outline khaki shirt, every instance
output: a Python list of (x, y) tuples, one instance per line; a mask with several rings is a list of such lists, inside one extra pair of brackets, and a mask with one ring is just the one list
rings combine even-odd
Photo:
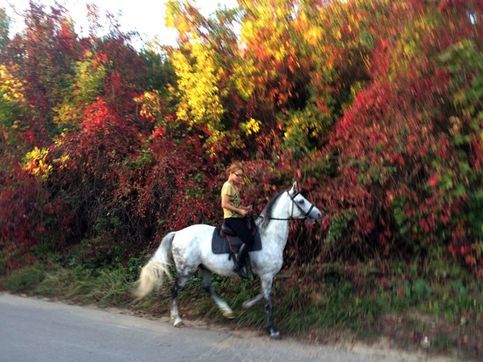
[[(238, 208), (240, 207), (240, 196), (238, 188), (232, 184), (228, 181), (226, 181), (223, 186), (221, 192), (221, 196), (226, 195), (228, 196), (232, 205)], [(227, 209), (223, 208), (224, 218), (242, 218), (243, 216), (235, 212), (233, 212)]]

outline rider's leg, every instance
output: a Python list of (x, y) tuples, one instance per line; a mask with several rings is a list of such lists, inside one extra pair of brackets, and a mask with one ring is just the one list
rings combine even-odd
[(240, 277), (245, 279), (248, 278), (248, 274), (245, 267), (247, 255), (248, 255), (248, 247), (246, 243), (243, 243), (240, 247), (239, 251), (236, 257), (235, 267), (234, 270)]
[(247, 220), (244, 218), (231, 218), (225, 220), (229, 227), (233, 229), (236, 233), (238, 237), (242, 240), (243, 244), (241, 245), (240, 249), (236, 258), (234, 271), (242, 278), (247, 278), (248, 276), (245, 267), (246, 260), (250, 249), (253, 244), (253, 236), (250, 230), (249, 231)]

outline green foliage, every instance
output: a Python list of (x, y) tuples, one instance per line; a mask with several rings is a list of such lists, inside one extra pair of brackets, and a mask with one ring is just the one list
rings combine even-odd
[(90, 304), (95, 303), (101, 306), (126, 305), (130, 300), (129, 291), (134, 275), (127, 273), (125, 269), (121, 267), (115, 268), (101, 268), (96, 270), (77, 267), (70, 269), (64, 268), (57, 264), (53, 264), (46, 268), (34, 263), (33, 266), (16, 271), (8, 276), (4, 281), (4, 285), (9, 291), (16, 292), (22, 292), (32, 294), (37, 294), (48, 297), (65, 298), (84, 304)]
[(94, 278), (89, 278), (81, 282), (73, 293), (73, 297), (82, 298), (82, 303), (96, 303), (101, 306), (123, 305), (130, 300), (129, 290), (130, 286), (128, 277), (129, 276), (124, 269), (120, 268), (114, 270), (106, 269), (102, 269), (96, 272)]
[(22, 118), (26, 108), (25, 95), (25, 91), (23, 82), (12, 74), (12, 70), (17, 69), (13, 66), (7, 66), (0, 63), (0, 126), (5, 130), (4, 133), (5, 140), (10, 146), (10, 147), (19, 145), (23, 140), (17, 136), (28, 129), (27, 125), (23, 124)]
[(430, 297), (431, 297), (432, 290), (428, 284), (424, 279), (418, 279), (413, 282), (413, 283), (411, 287), (410, 294), (411, 302), (413, 303), (417, 303)]
[(333, 218), (328, 229), (327, 236), (325, 241), (330, 244), (335, 243), (341, 239), (343, 235), (345, 235), (351, 223), (354, 219), (355, 215), (355, 211), (351, 210), (344, 210)]
[(98, 236), (82, 240), (69, 251), (67, 257), (71, 266), (80, 265), (84, 265), (85, 267), (94, 269), (96, 268), (105, 266), (117, 261), (124, 254), (119, 245), (112, 245), (112, 239), (106, 236), (106, 232), (108, 232), (112, 226), (109, 219), (101, 219), (96, 223), (95, 228)]
[(465, 39), (448, 47), (439, 57), (439, 59), (452, 75), (452, 79), (450, 91), (452, 95), (454, 105), (463, 109), (473, 116), (476, 116), (481, 110), (478, 105), (483, 95), (483, 54), (472, 39)]
[[(295, 314), (293, 305), (286, 311), (287, 315), (291, 314), (287, 327), (292, 332), (299, 333), (309, 328), (332, 329), (351, 329), (358, 333), (362, 333), (374, 328), (383, 309), (381, 302), (373, 297), (363, 295), (361, 296), (354, 292), (352, 285), (349, 282), (345, 281), (339, 284), (331, 286), (325, 290), (323, 296), (318, 294), (319, 301), (315, 303), (311, 303), (302, 307), (296, 307)], [(295, 300), (299, 300), (304, 294), (300, 294)], [(290, 327), (290, 319), (292, 319), (294, 324)]]
[(284, 138), (284, 145), (292, 151), (294, 159), (300, 159), (311, 154), (320, 147), (323, 141), (327, 136), (331, 126), (332, 126), (332, 118), (325, 114), (321, 114), (314, 106), (308, 106), (300, 111), (292, 111), (288, 113), (285, 129)]
[(99, 95), (102, 88), (102, 84), (106, 75), (106, 67), (98, 60), (87, 58), (76, 63), (75, 70), (74, 94), (80, 103), (88, 104), (94, 101), (97, 96)]
[(170, 84), (173, 85), (176, 83), (176, 75), (167, 52), (155, 44), (148, 45), (147, 49), (142, 49), (140, 54), (146, 65), (147, 70), (146, 74), (145, 87), (146, 90), (152, 90), (167, 91), (166, 87)]
[(6, 131), (4, 135), (6, 143), (10, 145), (16, 145), (20, 143), (18, 137), (18, 133), (25, 130), (21, 125), (19, 121), (21, 113), (21, 108), (17, 105), (11, 102), (5, 100), (2, 93), (0, 91), (0, 127)]
[(84, 59), (76, 62), (74, 67), (75, 71), (71, 86), (62, 103), (55, 107), (54, 110), (57, 114), (54, 116), (54, 120), (59, 127), (74, 128), (78, 128), (83, 116), (83, 112), (87, 105), (95, 101), (97, 96), (101, 95), (106, 74), (106, 67), (99, 59), (95, 57), (88, 51)]

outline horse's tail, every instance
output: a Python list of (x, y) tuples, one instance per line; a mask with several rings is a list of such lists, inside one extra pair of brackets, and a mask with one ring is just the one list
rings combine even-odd
[(172, 278), (169, 271), (171, 252), (171, 246), (175, 233), (176, 232), (169, 232), (162, 240), (160, 245), (154, 255), (142, 269), (134, 290), (133, 293), (137, 300), (141, 299), (148, 295), (152, 290), (161, 286), (164, 280), (165, 274), (168, 278)]

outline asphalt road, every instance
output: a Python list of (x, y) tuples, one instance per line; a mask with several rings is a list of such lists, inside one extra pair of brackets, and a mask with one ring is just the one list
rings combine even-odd
[(92, 307), (83, 307), (0, 293), (0, 362), (56, 362), (86, 361), (92, 362), (127, 361), (131, 362), (154, 361), (319, 361), (416, 361), (427, 359), (414, 355), (402, 355), (396, 351), (372, 350), (348, 350), (327, 346), (306, 345), (290, 340), (272, 341), (268, 337), (225, 331), (219, 331), (197, 326), (186, 326), (182, 328), (175, 328), (164, 320), (151, 320), (121, 313), (120, 311), (102, 310)]

